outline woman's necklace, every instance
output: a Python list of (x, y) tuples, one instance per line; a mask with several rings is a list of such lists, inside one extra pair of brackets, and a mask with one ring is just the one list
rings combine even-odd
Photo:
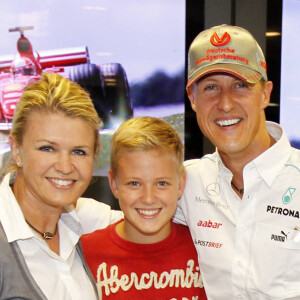
[(56, 228), (54, 233), (46, 232), (42, 233), (44, 232), (41, 232), (33, 226), (25, 219), (26, 223), (33, 229), (37, 232), (45, 239), (51, 239), (56, 235), (57, 231), (57, 225)]
[(239, 189), (232, 181), (231, 183), (232, 185), (235, 190), (243, 196), (244, 194), (244, 189)]

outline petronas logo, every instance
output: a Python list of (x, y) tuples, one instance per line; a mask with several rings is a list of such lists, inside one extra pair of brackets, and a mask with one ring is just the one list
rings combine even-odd
[(296, 190), (295, 188), (289, 187), (283, 195), (282, 198), (282, 200), (284, 204), (288, 204), (292, 199), (292, 197), (294, 193)]

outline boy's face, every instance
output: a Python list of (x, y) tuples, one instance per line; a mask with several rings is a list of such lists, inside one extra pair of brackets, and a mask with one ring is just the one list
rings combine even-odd
[(178, 167), (175, 154), (157, 149), (146, 151), (135, 151), (131, 152), (125, 151), (120, 154), (116, 176), (109, 172), (109, 179), (111, 188), (114, 195), (118, 200), (125, 216), (125, 221), (117, 225), (117, 231), (121, 237), (132, 242), (147, 244), (155, 243), (163, 240), (168, 237), (171, 231), (171, 219), (175, 212), (178, 200), (182, 195), (185, 185), (185, 174), (179, 175)]

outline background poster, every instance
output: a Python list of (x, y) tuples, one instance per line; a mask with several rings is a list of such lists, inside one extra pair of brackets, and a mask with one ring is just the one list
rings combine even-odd
[(299, 124), (300, 104), (299, 81), (299, 77), (300, 55), (299, 57), (300, 41), (298, 38), (300, 34), (300, 23), (299, 19), (300, 13), (300, 0), (284, 0), (283, 3), (282, 30), (282, 44), (281, 67), (281, 84), (280, 107), (280, 123), (283, 127), (292, 145), (297, 148), (300, 148), (300, 135)]
[[(30, 41), (36, 52), (84, 46), (88, 47), (91, 62), (99, 65), (107, 63), (121, 63), (126, 73), (130, 89), (130, 100), (133, 106), (133, 116), (148, 115), (164, 118), (178, 130), (183, 140), (184, 124), (184, 92), (185, 38), (185, 0), (153, 0), (149, 1), (129, 0), (87, 0), (83, 1), (75, 0), (13, 0), (0, 2), (0, 37), (1, 41), (0, 56), (17, 54), (16, 43), (20, 32), (9, 32), (9, 29), (19, 26), (33, 26), (34, 30), (28, 30), (23, 33)], [(106, 175), (109, 164), (109, 143), (111, 134), (118, 125), (117, 121), (115, 126), (101, 130), (102, 151), (94, 175)], [(9, 146), (7, 142), (8, 133), (0, 132), (0, 144), (1, 168), (9, 154)]]

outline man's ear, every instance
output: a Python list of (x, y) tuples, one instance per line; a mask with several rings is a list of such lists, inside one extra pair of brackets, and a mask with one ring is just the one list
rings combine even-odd
[(118, 187), (115, 176), (112, 171), (113, 170), (109, 170), (108, 173), (108, 178), (110, 187), (113, 194), (116, 199), (119, 199), (119, 194)]
[(14, 160), (17, 164), (22, 164), (22, 158), (20, 154), (20, 147), (16, 141), (13, 135), (11, 133), (9, 136), (9, 142), (11, 150), (11, 155)]
[(268, 81), (264, 83), (263, 92), (262, 106), (262, 109), (264, 109), (269, 105), (270, 101), (271, 94), (273, 87), (273, 83), (270, 81)]
[(193, 92), (194, 84), (193, 85), (187, 88), (187, 94), (191, 104), (192, 109), (195, 111), (196, 111), (195, 102), (195, 97)]

